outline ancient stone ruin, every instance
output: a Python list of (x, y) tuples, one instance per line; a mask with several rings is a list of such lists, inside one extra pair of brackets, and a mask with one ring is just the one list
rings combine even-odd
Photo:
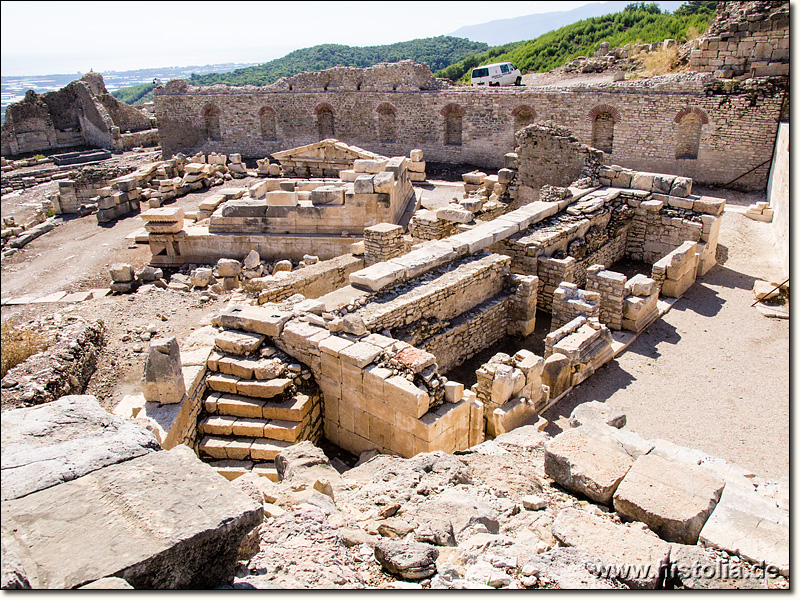
[(139, 110), (120, 102), (107, 92), (101, 74), (91, 72), (60, 90), (39, 95), (30, 90), (22, 102), (10, 104), (7, 109), (2, 129), (2, 155), (7, 156), (81, 146), (88, 146), (113, 150), (121, 150), (143, 145), (157, 145), (158, 133), (154, 118)]
[[(129, 238), (148, 245), (150, 262), (140, 269), (120, 260), (108, 264), (108, 291), (135, 305), (139, 293), (161, 290), (225, 299), (183, 339), (147, 329), (138, 390), (107, 411), (85, 391), (105, 335), (102, 321), (54, 319), (55, 343), (5, 375), (2, 444), (2, 588), (119, 589), (287, 588), (514, 589), (580, 588), (691, 589), (789, 587), (789, 481), (769, 479), (718, 457), (662, 439), (646, 439), (626, 427), (626, 415), (596, 401), (577, 405), (560, 434), (546, 434), (548, 411), (616, 358), (717, 265), (726, 199), (698, 193), (695, 183), (764, 187), (777, 140), (770, 200), (788, 187), (788, 126), (775, 127), (785, 110), (789, 14), (783, 5), (723, 3), (711, 30), (686, 50), (697, 73), (559, 88), (477, 90), (451, 86), (410, 61), (361, 69), (342, 67), (286, 78), (263, 88), (194, 87), (176, 80), (156, 89), (156, 120), (110, 100), (99, 75), (90, 74), (60, 91), (14, 104), (2, 131), (4, 155), (79, 144), (120, 151), (157, 133), (162, 159), (131, 168), (91, 166), (42, 174), (61, 182), (48, 207), (58, 214), (90, 214), (103, 226), (140, 212), (144, 227)], [(424, 203), (431, 162), (470, 166), (443, 203)], [(27, 229), (8, 222), (2, 238), (18, 248), (56, 225), (43, 220)], [(750, 218), (772, 219), (788, 241), (786, 202), (747, 208)], [(175, 200), (219, 186), (189, 209)], [(609, 63), (623, 55), (605, 44), (594, 58)]]

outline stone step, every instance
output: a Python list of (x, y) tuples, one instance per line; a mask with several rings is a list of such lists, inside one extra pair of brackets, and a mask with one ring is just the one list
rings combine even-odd
[(213, 435), (206, 435), (200, 442), (198, 447), (201, 455), (215, 459), (224, 460), (233, 460), (272, 461), (279, 452), (292, 445), (291, 442), (264, 438), (244, 437), (229, 437)]
[(237, 417), (226, 415), (211, 415), (202, 419), (198, 425), (201, 435), (227, 436), (238, 436), (258, 438), (266, 438), (291, 442), (296, 442), (305, 430), (309, 420), (299, 421), (269, 419), (246, 417)]
[(302, 394), (298, 394), (291, 398), (278, 401), (263, 400), (239, 395), (214, 392), (204, 400), (204, 410), (211, 415), (224, 415), (228, 416), (286, 420), (287, 421), (302, 421), (309, 415), (312, 405), (311, 397)]
[(291, 379), (254, 380), (244, 379), (228, 374), (215, 374), (207, 376), (206, 381), (209, 387), (214, 391), (245, 396), (252, 398), (269, 399), (273, 398), (283, 393), (292, 383)]
[(257, 356), (245, 357), (219, 351), (217, 348), (209, 354), (207, 361), (208, 369), (214, 372), (231, 375), (245, 379), (268, 380), (280, 377), (288, 366), (278, 359)]
[(278, 482), (278, 473), (273, 461), (261, 462), (254, 462), (250, 460), (212, 460), (207, 463), (213, 467), (216, 471), (230, 481), (248, 472), (253, 472), (260, 476), (265, 477), (275, 482)]

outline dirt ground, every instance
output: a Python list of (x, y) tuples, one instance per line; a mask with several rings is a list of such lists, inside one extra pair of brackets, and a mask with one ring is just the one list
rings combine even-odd
[[(544, 416), (551, 420), (551, 434), (561, 429), (575, 404), (590, 400), (606, 401), (628, 413), (628, 427), (648, 438), (662, 438), (700, 449), (735, 462), (766, 476), (779, 477), (788, 473), (789, 453), (789, 321), (766, 318), (751, 307), (753, 280), (779, 276), (769, 225), (748, 220), (739, 211), (764, 195), (700, 189), (696, 191), (725, 197), (730, 201), (720, 235), (719, 264), (681, 298), (663, 320), (655, 324), (624, 353), (585, 382)], [(166, 289), (124, 296), (110, 296), (69, 305), (61, 303), (3, 306), (2, 317), (27, 322), (55, 311), (102, 319), (106, 326), (106, 344), (86, 393), (95, 394), (107, 408), (116, 405), (126, 394), (138, 392), (147, 342), (139, 336), (150, 327), (159, 336), (176, 335), (180, 341), (228, 302), (226, 296), (203, 303), (196, 294)], [(70, 219), (2, 262), (2, 298), (7, 299), (34, 293), (38, 297), (58, 291), (69, 292), (108, 287), (108, 266), (115, 262), (128, 262), (138, 269), (149, 261), (149, 246), (133, 243), (125, 237), (143, 225), (139, 216), (127, 217), (106, 226), (98, 226), (94, 215)], [(443, 174), (422, 185), (424, 206), (441, 206), (464, 191), (450, 176)], [(53, 192), (51, 183), (2, 198), (2, 215), (19, 214)], [(191, 210), (218, 187), (179, 198), (176, 205)], [(230, 182), (230, 186), (247, 186), (249, 179)]]
[(592, 400), (603, 401), (627, 413), (627, 427), (648, 439), (661, 438), (724, 458), (763, 476), (778, 478), (789, 474), (789, 319), (769, 319), (750, 306), (754, 300), (752, 290), (755, 279), (783, 278), (775, 254), (770, 224), (749, 220), (737, 210), (764, 197), (728, 191), (698, 189), (700, 193), (728, 197), (729, 204), (721, 226), (717, 266), (691, 287), (664, 317), (655, 323), (622, 354), (579, 386), (544, 415), (551, 423), (548, 431), (554, 434), (567, 427), (569, 414), (580, 403)]

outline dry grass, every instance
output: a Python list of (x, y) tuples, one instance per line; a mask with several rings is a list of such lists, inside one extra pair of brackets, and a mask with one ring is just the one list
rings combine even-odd
[(677, 60), (678, 56), (677, 48), (674, 46), (668, 49), (662, 49), (644, 55), (643, 60), (644, 67), (643, 71), (645, 75), (652, 76), (663, 75), (676, 72), (678, 68)]
[(23, 326), (8, 318), (0, 327), (0, 346), (1, 350), (0, 371), (0, 378), (5, 376), (8, 370), (21, 363), (31, 356), (46, 349), (52, 340), (51, 336), (39, 331), (33, 330)]

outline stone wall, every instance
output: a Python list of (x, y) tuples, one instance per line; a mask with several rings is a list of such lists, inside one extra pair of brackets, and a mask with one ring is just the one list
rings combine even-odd
[(773, 232), (776, 242), (779, 256), (786, 277), (789, 277), (789, 258), (790, 254), (789, 235), (790, 212), (789, 207), (790, 190), (789, 185), (789, 122), (780, 124), (779, 132), (772, 165), (767, 193), (768, 200), (773, 211)]
[(2, 403), (4, 408), (30, 406), (51, 402), (63, 396), (73, 394), (81, 394), (95, 370), (98, 354), (103, 343), (104, 327), (102, 321), (88, 322), (80, 318), (68, 318), (66, 322), (55, 323), (56, 331), (52, 334), (54, 338), (47, 349), (30, 357), (9, 370), (2, 379)]
[(258, 303), (263, 304), (269, 302), (280, 302), (295, 294), (301, 294), (307, 298), (316, 298), (341, 287), (347, 285), (349, 274), (363, 267), (364, 263), (363, 258), (350, 254), (344, 254), (339, 257), (309, 265), (299, 269), (274, 277), (259, 278), (252, 280), (248, 286), (248, 290), (258, 291)]
[(108, 149), (121, 150), (140, 145), (154, 145), (158, 143), (154, 119), (138, 109), (118, 101), (107, 92), (101, 74), (91, 72), (60, 90), (39, 95), (29, 89), (23, 101), (11, 104), (7, 107), (2, 130), (2, 155), (7, 156), (86, 145)]
[(692, 49), (688, 63), (693, 70), (704, 72), (712, 71), (723, 77), (744, 75), (760, 76), (789, 74), (789, 2), (726, 1), (718, 3), (717, 15), (705, 34), (691, 43)]
[(510, 299), (506, 296), (497, 296), (482, 303), (452, 320), (446, 330), (421, 342), (419, 346), (437, 357), (437, 361), (443, 373), (458, 366), (483, 350), (498, 342), (506, 336), (509, 323), (509, 307)]
[[(272, 152), (320, 141), (319, 118), (323, 113), (333, 119), (336, 138), (384, 155), (408, 154), (412, 149), (422, 149), (428, 161), (502, 168), (504, 154), (515, 145), (516, 112), (527, 109), (538, 120), (552, 121), (569, 129), (580, 142), (593, 145), (594, 117), (605, 113), (613, 117), (613, 143), (609, 157), (616, 163), (639, 170), (665, 172), (692, 177), (702, 184), (726, 184), (770, 159), (785, 88), (760, 79), (727, 87), (709, 74), (687, 74), (656, 77), (640, 81), (607, 83), (560, 88), (504, 88), (482, 89), (443, 86), (437, 89), (401, 86), (397, 90), (360, 87), (355, 80), (336, 80), (336, 73), (322, 72), (309, 77), (308, 85), (294, 88), (284, 82), (262, 87), (192, 87), (181, 81), (173, 81), (155, 91), (155, 106), (162, 146), (167, 157), (177, 152), (214, 151), (261, 158)], [(695, 158), (675, 158), (683, 142), (681, 120), (688, 112), (698, 116), (698, 152)], [(764, 189), (769, 169), (765, 164), (734, 183), (741, 188)], [(261, 109), (274, 112), (276, 124), (274, 140), (259, 137)], [(393, 142), (380, 141), (379, 120), (387, 111), (394, 115), (396, 138)], [(219, 109), (219, 136), (208, 136), (203, 111)], [(449, 121), (461, 124), (460, 139), (446, 137)], [(329, 80), (327, 87), (314, 79)]]

